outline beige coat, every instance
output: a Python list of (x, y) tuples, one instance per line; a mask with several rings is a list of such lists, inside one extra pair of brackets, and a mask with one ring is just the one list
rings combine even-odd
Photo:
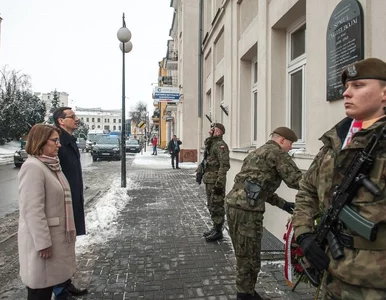
[[(64, 191), (55, 173), (35, 157), (29, 157), (22, 166), (18, 176), (19, 178), (19, 196), (20, 212), (18, 236), (19, 259), (20, 265), (20, 275), (23, 283), (30, 288), (43, 288), (53, 286), (63, 282), (71, 278), (74, 274), (76, 265), (75, 258), (75, 242), (69, 243), (65, 242), (65, 224)], [(52, 256), (47, 259), (40, 258), (38, 251), (46, 248), (52, 246)]]

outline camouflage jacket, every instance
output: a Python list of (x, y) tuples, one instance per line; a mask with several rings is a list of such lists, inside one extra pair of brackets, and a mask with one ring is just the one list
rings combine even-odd
[(205, 151), (204, 155), (205, 159), (205, 164), (203, 180), (204, 184), (215, 184), (216, 187), (225, 187), (226, 183), (226, 174), (230, 167), (229, 153), (229, 149), (227, 145), (223, 140), (222, 136), (214, 136), (206, 139), (205, 142)]
[[(314, 230), (314, 220), (320, 211), (325, 211), (330, 204), (331, 196), (334, 187), (340, 183), (349, 164), (354, 158), (356, 153), (365, 147), (375, 129), (386, 125), (386, 118), (379, 120), (368, 128), (361, 130), (354, 135), (349, 145), (342, 149), (342, 144), (350, 127), (352, 119), (345, 118), (320, 138), (324, 145), (317, 155), (300, 183), (300, 189), (296, 197), (296, 206), (292, 220), (296, 237), (297, 236)], [(386, 285), (386, 250), (365, 250), (344, 248), (345, 258), (338, 260), (330, 259), (329, 272), (334, 276), (350, 284), (372, 288), (384, 289)], [(364, 217), (373, 222), (386, 225), (386, 191), (385, 187), (386, 175), (386, 151), (383, 150), (376, 158), (369, 177), (382, 190), (381, 195), (375, 197), (363, 187), (359, 189), (351, 204), (354, 209)], [(378, 238), (385, 235), (385, 226), (382, 231), (378, 233)], [(386, 149), (386, 140), (382, 148)]]
[[(227, 196), (226, 199), (228, 205), (237, 208), (249, 211), (254, 211), (265, 212), (265, 202), (282, 208), (286, 201), (277, 195), (275, 192), (283, 180), (291, 188), (298, 189), (302, 174), (287, 152), (283, 151), (279, 145), (270, 139), (267, 143), (251, 152), (244, 160), (241, 170), (235, 177), (235, 186)], [(259, 198), (255, 206), (250, 206), (247, 200), (245, 191), (242, 183), (247, 179), (253, 182), (258, 183), (261, 187)]]

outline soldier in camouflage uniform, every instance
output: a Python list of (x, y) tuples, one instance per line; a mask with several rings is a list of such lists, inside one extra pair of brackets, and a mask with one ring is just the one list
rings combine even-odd
[(379, 225), (376, 241), (371, 242), (342, 225), (336, 234), (339, 241), (343, 247), (344, 257), (338, 260), (334, 260), (329, 252), (325, 253), (314, 240), (314, 218), (319, 214), (319, 210), (326, 210), (331, 203), (331, 195), (335, 186), (339, 184), (349, 164), (354, 158), (356, 153), (364, 148), (375, 131), (386, 125), (386, 119), (384, 112), (386, 105), (386, 63), (378, 59), (370, 58), (355, 63), (347, 68), (342, 75), (342, 83), (346, 88), (343, 94), (346, 113), (347, 117), (340, 122), (322, 136), (323, 147), (315, 158), (300, 184), (300, 188), (296, 198), (296, 208), (292, 219), (297, 243), (302, 247), (305, 257), (314, 268), (320, 271), (327, 270), (324, 274), (322, 282), (322, 299), (377, 300), (386, 299), (386, 191), (385, 187), (386, 175), (386, 142), (382, 145), (381, 152), (377, 155), (369, 176), (381, 191), (381, 195), (375, 196), (364, 187), (360, 188), (350, 205), (354, 210), (365, 218)]
[(273, 131), (271, 140), (252, 152), (245, 158), (240, 172), (236, 175), (233, 188), (226, 197), (227, 211), (227, 218), (229, 230), (237, 261), (237, 274), (236, 283), (238, 300), (262, 299), (254, 289), (260, 269), (260, 260), (261, 242), (263, 227), (263, 217), (266, 202), (276, 206), (292, 214), (294, 203), (290, 203), (278, 196), (275, 192), (283, 180), (290, 188), (298, 189), (302, 173), (288, 154), (293, 142), (297, 141), (297, 136), (292, 130), (286, 127), (279, 127)]
[(208, 231), (204, 232), (204, 236), (209, 243), (223, 238), (222, 229), (223, 231), (224, 218), (225, 214), (224, 203), (226, 179), (226, 174), (230, 167), (229, 156), (229, 149), (223, 138), (223, 134), (225, 133), (225, 129), (223, 125), (216, 122), (211, 130), (211, 136), (205, 140), (205, 147), (204, 160), (205, 158), (203, 181), (205, 184), (207, 199), (207, 206), (214, 226)]

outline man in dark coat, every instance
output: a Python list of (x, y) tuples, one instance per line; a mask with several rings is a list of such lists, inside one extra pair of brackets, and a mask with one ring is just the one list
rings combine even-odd
[[(71, 135), (78, 127), (78, 119), (70, 107), (59, 107), (53, 114), (53, 118), (56, 126), (61, 129), (60, 141), (61, 145), (58, 154), (63, 173), (64, 173), (69, 183), (71, 190), (72, 201), (76, 231), (77, 235), (86, 235), (85, 224), (84, 204), (83, 185), (82, 172), (80, 160), (80, 155), (78, 147), (76, 143), (76, 138)], [(64, 286), (58, 286), (54, 287), (54, 291), (57, 300), (63, 300), (76, 299), (71, 295), (78, 296), (88, 293), (86, 289), (79, 289), (74, 286), (69, 279)]]
[[(168, 148), (169, 152), (171, 155), (171, 161), (173, 169), (174, 169), (176, 165), (176, 169), (180, 169), (179, 166), (179, 158), (180, 146), (182, 143), (177, 137), (176, 135), (173, 135), (173, 137), (168, 144)], [(174, 166), (174, 160), (175, 158), (176, 163)]]

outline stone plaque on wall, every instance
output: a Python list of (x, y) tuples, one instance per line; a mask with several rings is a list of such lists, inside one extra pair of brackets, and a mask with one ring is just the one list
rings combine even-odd
[(357, 0), (342, 0), (335, 8), (331, 15), (328, 25), (326, 39), (326, 62), (327, 68), (326, 72), (327, 78), (327, 101), (337, 100), (343, 98), (344, 87), (341, 83), (340, 76), (344, 68), (351, 64), (364, 58), (363, 17), (363, 13), (361, 5)]

